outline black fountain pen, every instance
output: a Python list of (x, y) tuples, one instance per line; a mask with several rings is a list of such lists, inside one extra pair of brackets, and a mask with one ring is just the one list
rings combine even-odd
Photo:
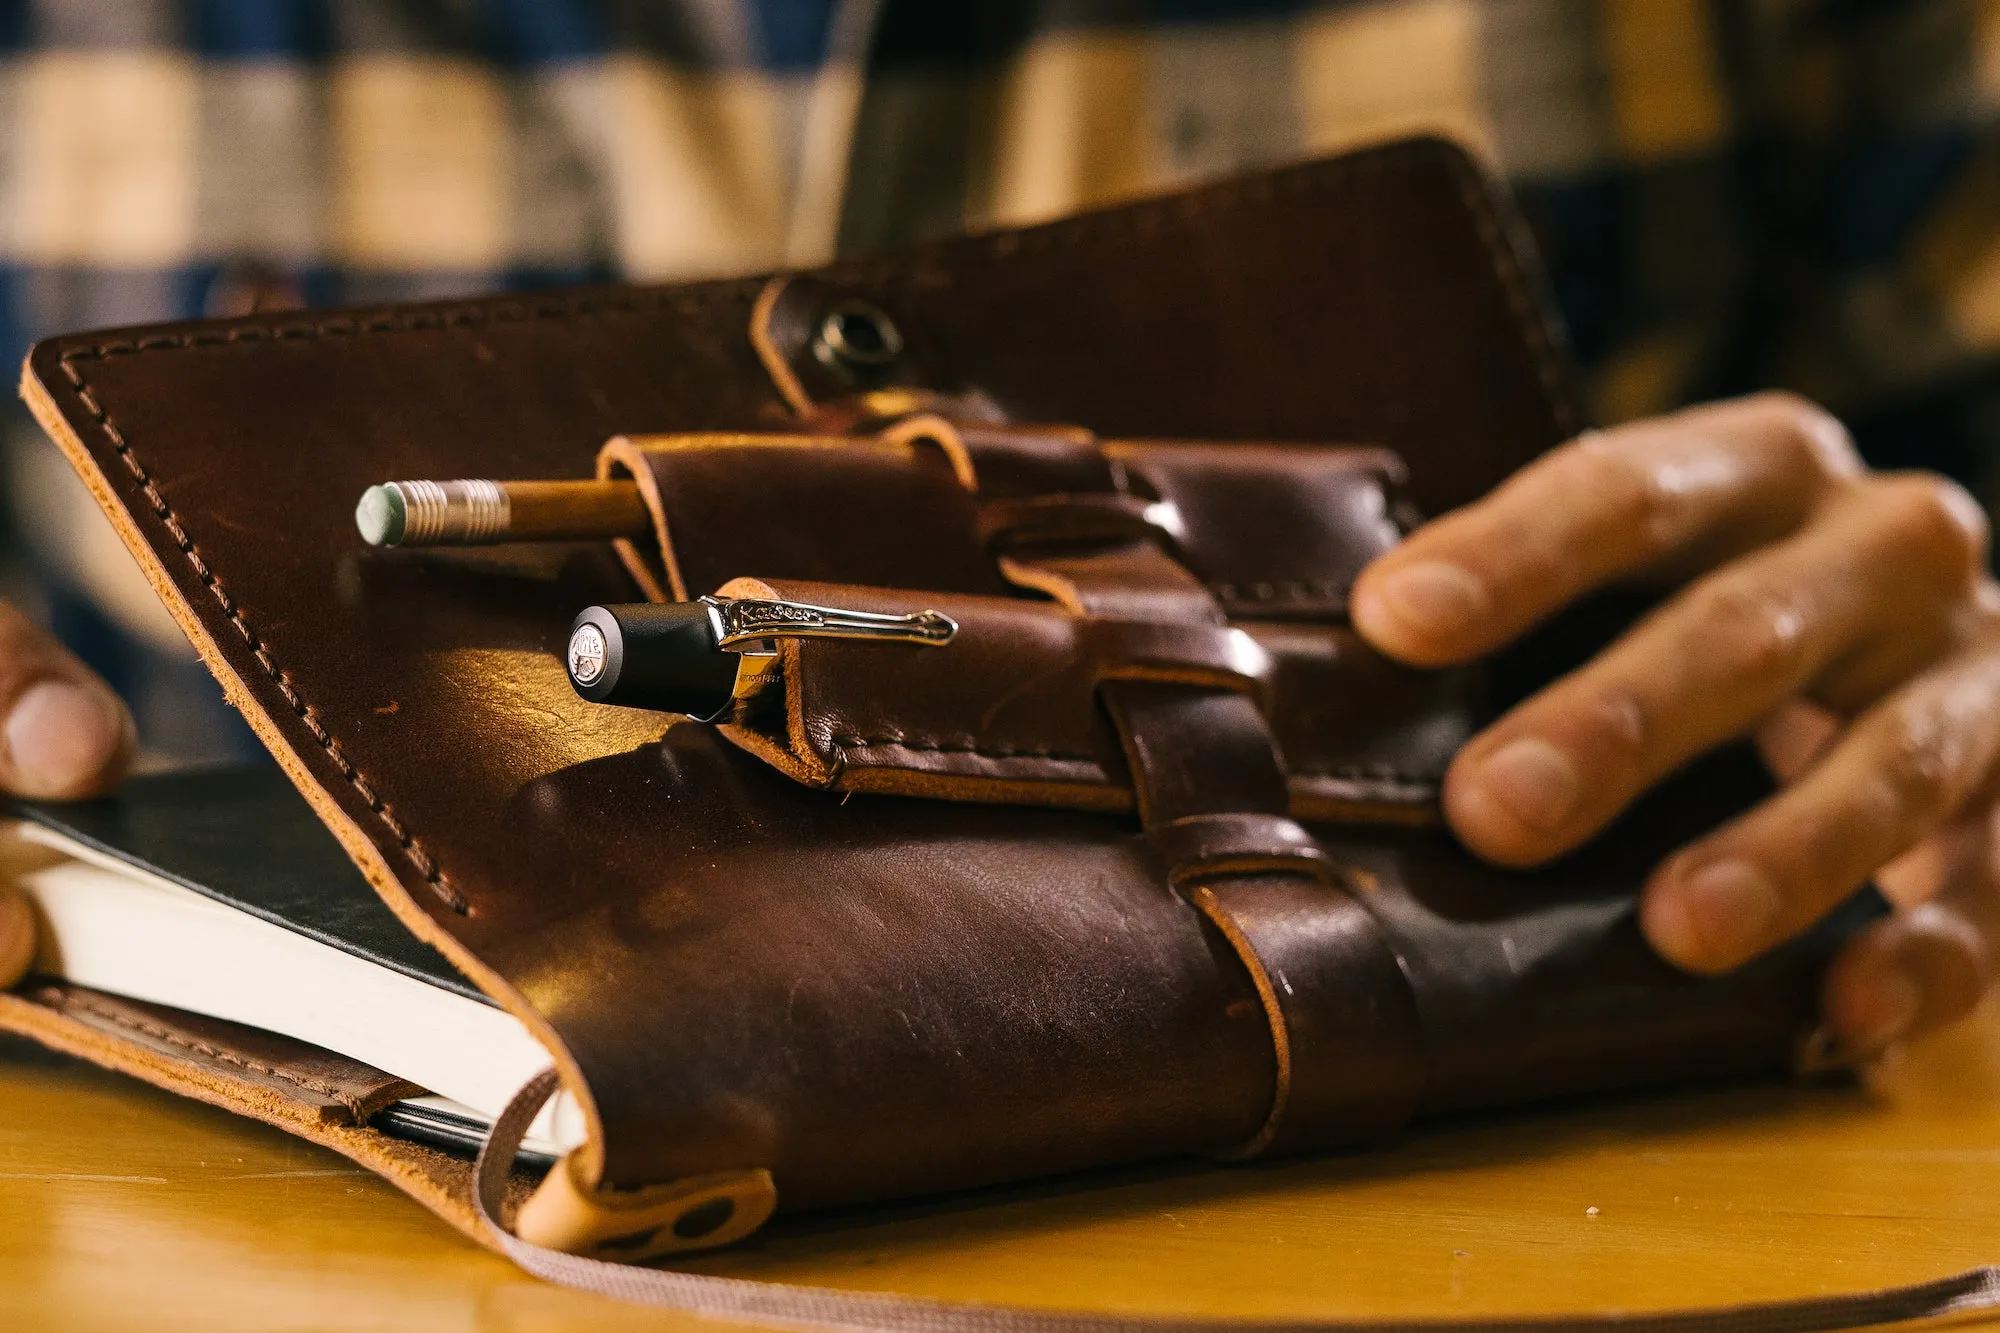
[(938, 647), (950, 643), (959, 628), (951, 618), (934, 610), (895, 615), (763, 598), (707, 596), (689, 602), (599, 605), (586, 608), (573, 622), (564, 661), (568, 677), (579, 696), (594, 702), (680, 713), (705, 721), (720, 717), (740, 691), (775, 660), (779, 638), (821, 638)]
[[(584, 700), (716, 719), (774, 662), (779, 638), (824, 638), (937, 646), (949, 643), (959, 628), (951, 618), (931, 609), (900, 616), (766, 598), (709, 596), (683, 603), (598, 605), (586, 608), (573, 622), (563, 662), (572, 686)], [(635, 483), (617, 480), (514, 482), (470, 480), (388, 482), (366, 489), (355, 511), (356, 528), (370, 545), (381, 547), (483, 545), (515, 541), (642, 538), (651, 531), (651, 520)]]

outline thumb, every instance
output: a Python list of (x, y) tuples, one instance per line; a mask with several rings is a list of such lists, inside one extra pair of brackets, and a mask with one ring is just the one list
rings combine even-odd
[(135, 748), (135, 733), (129, 713), (113, 692), (75, 657), (13, 607), (0, 602), (0, 792), (38, 799), (77, 799), (101, 793), (124, 775)]

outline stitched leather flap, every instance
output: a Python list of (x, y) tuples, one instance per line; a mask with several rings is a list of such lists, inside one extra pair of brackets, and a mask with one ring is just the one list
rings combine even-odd
[[(577, 607), (636, 595), (597, 548), (426, 554), (358, 550), (348, 501), (388, 477), (559, 477), (617, 430), (769, 431), (788, 411), (745, 332), (762, 280), (667, 290), (602, 290), (310, 316), (289, 313), (59, 340), (32, 353), (29, 401), (84, 475), (231, 696), (399, 914), (551, 1045), (589, 1117), (603, 1183), (633, 1189), (721, 1169), (768, 1168), (786, 1209), (829, 1206), (1219, 1149), (1258, 1133), (1275, 1101), (1274, 1029), (1239, 959), (1161, 879), (1128, 818), (943, 801), (829, 799), (705, 728), (578, 700), (553, 653)], [(1416, 498), (1431, 513), (1469, 501), (1576, 424), (1509, 239), (1519, 231), (1459, 154), (1435, 145), (1405, 145), (1134, 208), (842, 266), (819, 277), (891, 311), (939, 385), (982, 390), (1014, 419), (1086, 422), (1118, 437), (1379, 440), (1410, 461)], [(1418, 1113), (1782, 1066), (1813, 1006), (1815, 972), (1836, 930), (1719, 980), (1683, 977), (1645, 953), (1629, 903), (1654, 858), (1756, 795), (1699, 768), (1678, 785), (1651, 826), (1618, 832), (1545, 873), (1506, 873), (1474, 862), (1437, 829), (1308, 832), (1380, 885), (1368, 899), (1418, 1001), (1424, 1082)], [(841, 577), (747, 562), (722, 569), (703, 592), (741, 574)], [(1347, 1012), (1322, 989), (1327, 1033)]]
[(1122, 533), (1152, 538), (1173, 552), (1233, 616), (1344, 617), (1347, 588), (1363, 564), (1398, 541), (1405, 469), (1387, 449), (1343, 446), (1095, 440), (1086, 432), (1066, 428), (967, 426), (918, 415), (864, 435), (714, 434), (614, 438), (599, 454), (598, 475), (636, 479), (655, 518), (655, 550), (625, 544), (625, 562), (654, 599), (686, 599), (743, 575), (990, 594), (1009, 592), (995, 558), (1027, 542), (1098, 540)]
[[(1471, 679), (1464, 673), (1414, 673), (1384, 661), (1345, 626), (1347, 589), (1362, 566), (1397, 541), (1407, 516), (1400, 459), (1382, 448), (1100, 440), (1080, 428), (953, 421), (912, 412), (856, 435), (730, 434), (614, 438), (600, 454), (599, 475), (636, 478), (655, 520), (655, 547), (624, 543), (624, 560), (655, 600), (695, 597), (727, 583), (741, 594), (893, 612), (942, 609), (964, 627), (947, 651), (822, 641), (786, 643), (768, 688), (741, 706), (728, 735), (799, 781), (832, 789), (1122, 810), (1133, 803), (1119, 743), (1095, 695), (1101, 680), (1136, 674), (1197, 684), (1225, 677), (1255, 695), (1284, 754), (1298, 814), (1318, 818), (1429, 818), (1444, 765), (1473, 728)], [(1063, 553), (1093, 562), (1094, 578), (1114, 577), (1120, 550), (1170, 554), (1186, 587), (1142, 588), (1087, 616), (1064, 575)]]
[(1401, 460), (1385, 449), (1242, 444), (1225, 448), (1162, 442), (1107, 442), (1103, 451), (1126, 472), (1130, 485), (1150, 495), (1172, 513), (1182, 558), (1230, 615), (1258, 617), (1345, 616), (1348, 587), (1364, 565), (1396, 543), (1414, 511), (1399, 498), (1407, 476)]
[(1131, 782), (1119, 740), (1096, 694), (1104, 681), (1140, 679), (1217, 686), (1247, 694), (1271, 720), (1292, 777), (1292, 806), (1303, 818), (1404, 819), (1427, 816), (1442, 769), (1473, 724), (1466, 679), (1458, 673), (1419, 673), (1387, 663), (1343, 626), (1325, 623), (1191, 624), (1087, 618), (1050, 601), (745, 578), (724, 585), (724, 596), (775, 598), (892, 614), (931, 608), (952, 617), (960, 628), (947, 648), (823, 639), (780, 640), (776, 668), (765, 671), (722, 729), (730, 739), (801, 782), (832, 789), (1118, 810), (1132, 808)]
[(977, 536), (975, 495), (946, 453), (919, 440), (880, 436), (839, 437), (772, 433), (616, 437), (599, 452), (598, 475), (637, 480), (654, 518), (656, 546), (620, 543), (628, 567), (653, 600), (682, 600), (709, 592), (732, 577), (754, 574), (889, 586), (927, 586), (962, 592), (1003, 593), (1006, 586)]

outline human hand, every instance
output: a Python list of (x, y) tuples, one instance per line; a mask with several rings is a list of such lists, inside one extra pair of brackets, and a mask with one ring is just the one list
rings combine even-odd
[[(49, 799), (82, 798), (102, 792), (118, 780), (129, 766), (136, 744), (130, 714), (116, 695), (78, 660), (12, 607), (0, 602), (0, 790), (11, 795)], [(24, 896), (10, 885), (0, 881), (0, 989), (12, 985), (29, 968), (35, 950), (35, 922)]]
[(1486, 498), (1427, 524), (1361, 574), (1350, 599), (1356, 630), (1386, 655), (1417, 666), (1445, 666), (1493, 651), (1576, 597), (1607, 584), (1649, 582), (1678, 590), (1593, 660), (1518, 705), (1463, 747), (1445, 778), (1442, 803), (1453, 830), (1475, 852), (1504, 865), (1536, 865), (1577, 846), (1683, 761), (1739, 735), (1756, 734), (1785, 786), (1761, 805), (1674, 853), (1643, 886), (1640, 925), (1661, 956), (1695, 973), (1723, 972), (1795, 935), (1874, 876), (1900, 910), (1852, 939), (1827, 973), (1825, 1019), (1846, 1050), (1865, 1057), (1967, 1013), (1992, 980), (2000, 897), (2000, 590), (1986, 572), (1987, 521), (1972, 497), (1940, 476), (1869, 473), (1839, 423), (1809, 402), (1771, 393), (1588, 434), (1526, 468)]

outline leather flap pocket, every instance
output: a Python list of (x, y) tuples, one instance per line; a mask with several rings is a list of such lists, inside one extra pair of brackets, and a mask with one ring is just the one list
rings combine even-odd
[(1323, 623), (1180, 624), (1087, 617), (1047, 601), (745, 578), (724, 585), (724, 596), (768, 598), (891, 614), (936, 610), (956, 621), (958, 631), (944, 647), (812, 638), (775, 640), (776, 656), (754, 673), (721, 728), (730, 739), (803, 783), (836, 790), (1117, 810), (1132, 808), (1131, 783), (1118, 734), (1098, 700), (1098, 686), (1109, 680), (1149, 679), (1231, 689), (1251, 697), (1269, 720), (1290, 776), (1294, 813), (1306, 819), (1429, 819), (1443, 767), (1473, 727), (1472, 699), (1463, 674), (1411, 671), (1379, 658), (1342, 625)]
[(745, 574), (820, 582), (1002, 595), (1012, 591), (999, 561), (1025, 547), (1142, 539), (1162, 546), (1209, 590), (1226, 614), (1254, 618), (1342, 618), (1348, 585), (1364, 564), (1396, 543), (1411, 515), (1402, 499), (1404, 467), (1390, 450), (1356, 446), (1099, 440), (1085, 432), (1052, 427), (958, 425), (918, 415), (868, 435), (721, 433), (613, 438), (599, 454), (599, 475), (635, 479), (655, 522), (653, 544), (623, 543), (625, 563), (654, 600), (687, 599)]
[(1405, 670), (1369, 650), (1346, 624), (1346, 592), (1360, 568), (1396, 543), (1408, 521), (1400, 459), (1385, 449), (1343, 446), (1102, 440), (1077, 428), (954, 422), (919, 412), (856, 435), (714, 434), (615, 438), (600, 455), (600, 475), (634, 477), (654, 518), (656, 550), (625, 543), (625, 561), (656, 601), (719, 593), (894, 614), (936, 609), (961, 627), (948, 648), (822, 639), (775, 639), (773, 656), (747, 670), (724, 733), (801, 782), (839, 790), (1100, 809), (1129, 809), (1134, 802), (1120, 741), (1097, 696), (1104, 680), (1143, 678), (1234, 689), (1254, 698), (1282, 755), (1300, 818), (1430, 819), (1443, 767), (1474, 725), (1470, 676)]

